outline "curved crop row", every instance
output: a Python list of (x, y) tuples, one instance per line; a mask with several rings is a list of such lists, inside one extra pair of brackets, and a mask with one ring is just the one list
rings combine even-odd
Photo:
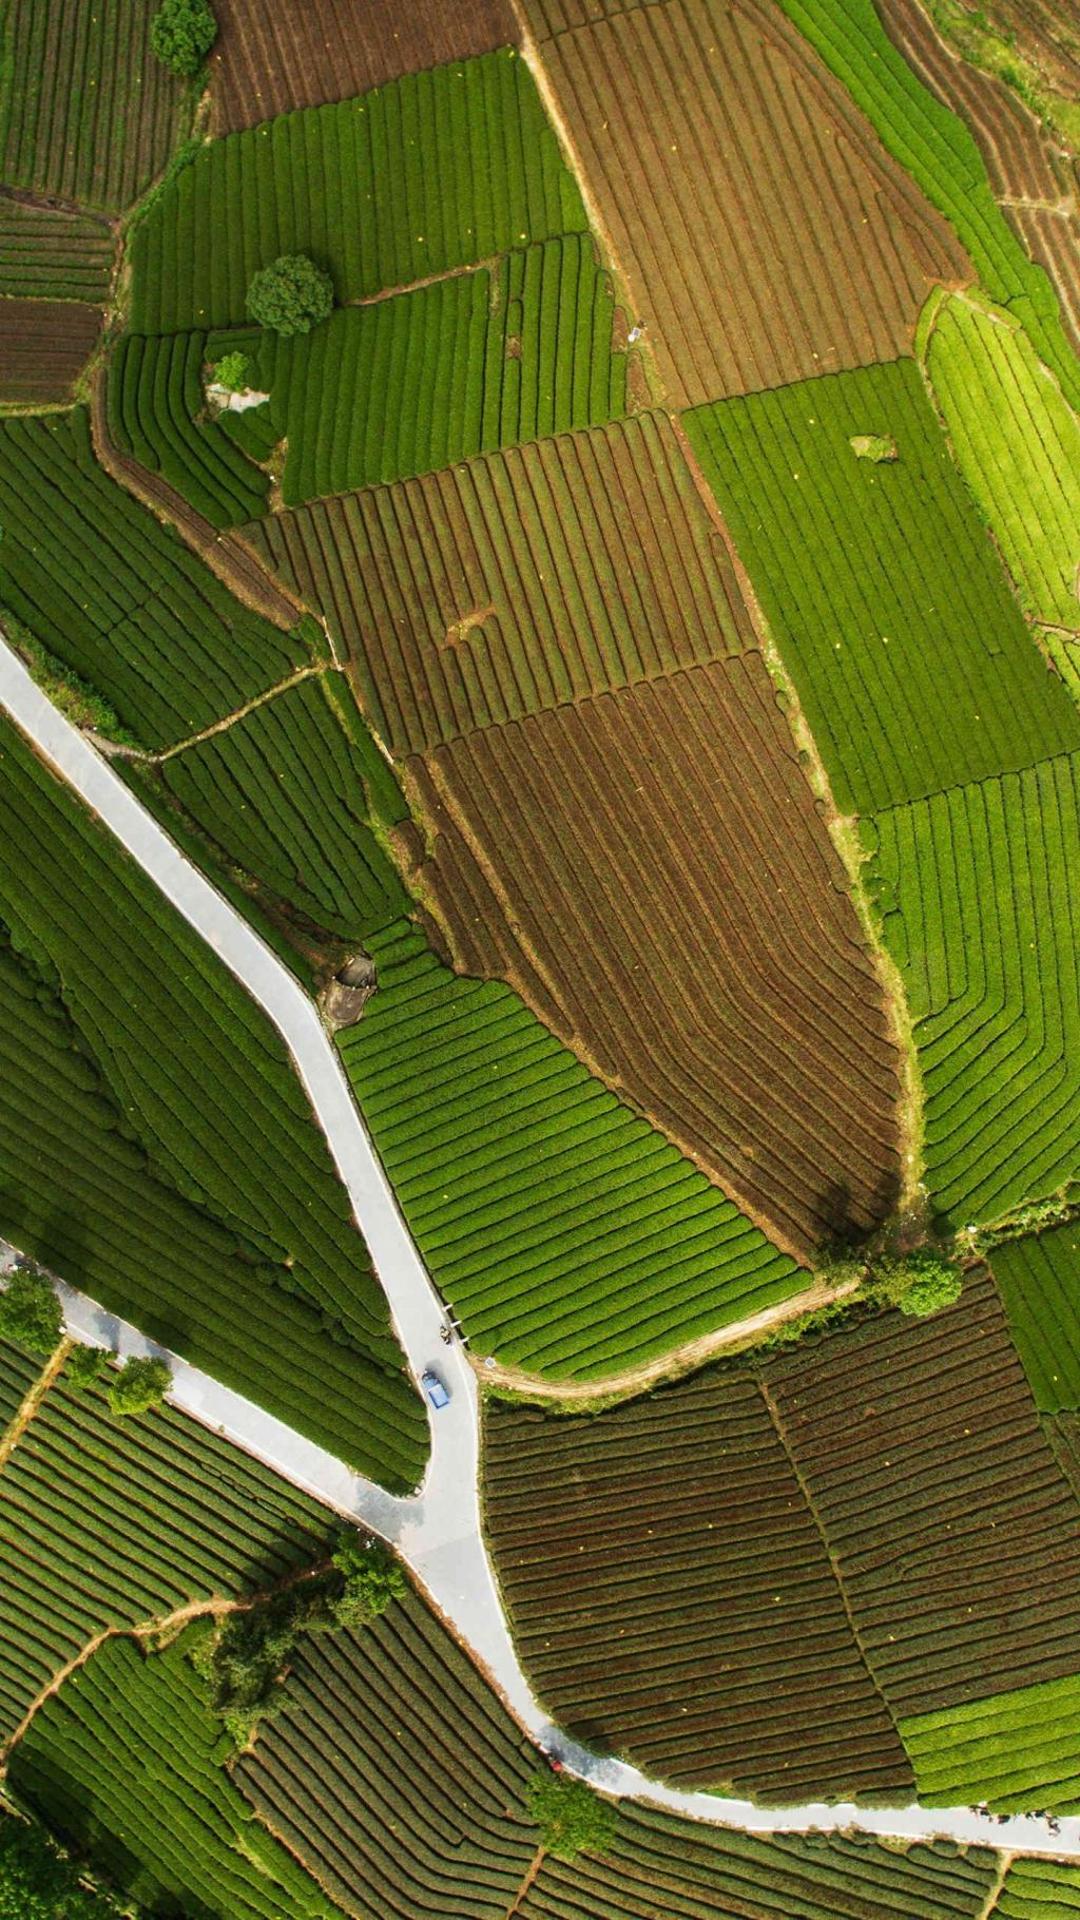
[(1067, 1916), (1080, 1913), (1080, 1868), (1055, 1861), (1022, 1858), (1013, 1861), (1009, 1868), (1004, 1887), (993, 1910), (993, 1920), (1067, 1920)]
[(116, 348), (108, 374), (108, 425), (114, 442), (153, 473), (158, 473), (213, 525), (222, 528), (236, 525), (265, 511), (270, 477), (253, 464), (213, 418), (201, 418), (207, 412), (203, 382), (206, 333), (194, 333), (159, 338), (128, 335)]
[(580, 194), (562, 160), (528, 68), (511, 50), (413, 75), (339, 105), (310, 108), (208, 144), (164, 189), (134, 233), (132, 326), (151, 333), (244, 323), (246, 290), (254, 273), (280, 254), (306, 252), (332, 273), (339, 300), (352, 300), (489, 258), (514, 246), (587, 227)]
[(437, 960), (417, 931), (402, 925), (370, 940), (380, 985), (361, 1022), (338, 1038), (349, 1078), (423, 1256), (478, 1351), (539, 1372), (589, 1378), (635, 1364), (798, 1292), (805, 1278), (687, 1159), (608, 1091), (504, 985), (456, 977)]
[(0, 763), (0, 835), (10, 852), (0, 877), (0, 914), (44, 977), (57, 981), (68, 1013), (156, 1173), (239, 1238), (249, 1258), (286, 1267), (278, 1281), (326, 1318), (329, 1338), (342, 1337), (370, 1361), (367, 1403), (362, 1412), (367, 1458), (353, 1463), (399, 1487), (414, 1484), (424, 1454), (424, 1413), (405, 1373), (384, 1298), (282, 1040), (222, 964), (66, 788), (58, 784), (9, 726)]
[(445, 279), (401, 296), (335, 312), (327, 324), (296, 340), (264, 341), (258, 356), (258, 383), (271, 389), (270, 416), (288, 446), (281, 495), (288, 506), (315, 496), (388, 482), (451, 465), (482, 451), (603, 423), (625, 412), (627, 355), (613, 350), (614, 303), (609, 276), (600, 269), (590, 235), (568, 234), (510, 254), (497, 268)]
[(282, 1707), (235, 1769), (234, 1779), (261, 1819), (316, 1876), (346, 1911), (362, 1920), (445, 1920), (505, 1920), (540, 1840), (525, 1810), (525, 1787), (537, 1764), (534, 1752), (469, 1660), (418, 1597), (410, 1593), (361, 1631), (309, 1637), (301, 1645), (286, 1682)]
[(58, 998), (15, 958), (3, 937), (0, 960), (0, 1233), (91, 1297), (344, 1459), (364, 1456), (373, 1362), (354, 1347), (330, 1341), (317, 1307), (280, 1285), (289, 1281), (287, 1268), (253, 1260), (237, 1234), (153, 1174), (144, 1150), (128, 1135), (116, 1106)]
[(1056, 382), (1041, 366), (1025, 334), (1009, 319), (963, 300), (949, 300), (936, 317), (927, 352), (927, 368), (958, 464), (992, 529), (1028, 612), (1036, 619), (1080, 631), (1080, 419), (1064, 399)]
[(498, 1576), (508, 1604), (520, 1657), (555, 1724), (679, 1785), (791, 1803), (876, 1794), (902, 1802), (913, 1778), (895, 1729), (855, 1639), (826, 1549), (754, 1378), (715, 1370), (600, 1415), (574, 1419), (491, 1403), (485, 1419), (485, 1513)]
[(879, 815), (867, 833), (875, 853), (871, 878), (883, 917), (883, 935), (902, 973), (912, 1013), (924, 1089), (926, 1182), (937, 1212), (953, 1227), (994, 1220), (1030, 1200), (1046, 1197), (1080, 1174), (1080, 985), (1077, 971), (1080, 919), (1074, 880), (1080, 864), (1080, 754), (1051, 758), (1024, 771), (968, 785)]
[(0, 1341), (0, 1439), (2, 1439), (34, 1382), (41, 1372), (43, 1363), (39, 1357), (33, 1357), (6, 1341)]
[[(1080, 718), (1061, 683), (1049, 675), (1009, 590), (998, 558), (955, 467), (913, 361), (903, 360), (702, 408), (687, 417), (687, 428), (758, 592), (821, 750), (841, 812), (873, 810), (991, 774), (1019, 768), (1080, 744)], [(877, 435), (895, 442), (896, 459), (879, 463), (857, 457), (852, 440)]]
[(102, 1388), (68, 1389), (62, 1377), (51, 1387), (1, 1473), (0, 1484), (5, 1550), (0, 1567), (0, 1742), (9, 1739), (44, 1686), (98, 1634), (160, 1618), (192, 1602), (257, 1592), (316, 1560), (327, 1547), (331, 1523), (325, 1510), (205, 1427), (166, 1406), (140, 1418), (117, 1419), (108, 1409)]
[(148, 1912), (227, 1916), (229, 1920), (335, 1920), (337, 1909), (289, 1854), (256, 1825), (223, 1766), (222, 1733), (190, 1660), (201, 1630), (192, 1628), (163, 1651), (148, 1657), (131, 1639), (111, 1639), (40, 1708), (11, 1758), (8, 1786), (59, 1838), (87, 1857), (113, 1885)]
[(1051, 1812), (1075, 1814), (1080, 1810), (1080, 1759), (1077, 1755), (1075, 1730), (1080, 1709), (1080, 1670), (1039, 1684), (1010, 1686), (1008, 1691), (980, 1697), (901, 1721), (900, 1730), (914, 1766), (919, 1800), (925, 1804), (955, 1806), (981, 1800), (1004, 1812)]
[(254, 544), (289, 586), (327, 618), (353, 665), (364, 708), (394, 753), (419, 752), (471, 731), (738, 652), (755, 641), (729, 552), (701, 499), (671, 423), (660, 414), (647, 415), (457, 466), (447, 473), (269, 518), (248, 531)]
[[(622, 1802), (614, 1847), (601, 1858), (587, 1854), (571, 1865), (548, 1857), (517, 1910), (516, 1920), (640, 1920), (735, 1920), (907, 1920), (985, 1920), (987, 1900), (995, 1877), (996, 1855), (984, 1850), (957, 1851), (950, 1845), (881, 1846), (856, 1836), (760, 1836), (673, 1818)], [(1047, 1909), (1037, 1920), (1060, 1920)]]
[(87, 413), (81, 409), (62, 417), (0, 422), (0, 605), (10, 609), (57, 659), (98, 690), (115, 709), (121, 722), (147, 746), (165, 745), (207, 726), (283, 678), (307, 657), (305, 642), (244, 607), (168, 529), (104, 473), (92, 454)]

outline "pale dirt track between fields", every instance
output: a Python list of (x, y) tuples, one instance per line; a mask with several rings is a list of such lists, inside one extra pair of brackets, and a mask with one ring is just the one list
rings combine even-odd
[(781, 1302), (620, 1373), (586, 1380), (542, 1376), (473, 1357), (473, 1365), (481, 1381), (489, 1386), (509, 1389), (528, 1397), (563, 1402), (586, 1402), (614, 1397), (625, 1398), (662, 1382), (678, 1378), (718, 1355), (742, 1347), (802, 1316), (850, 1299), (859, 1289), (858, 1279), (835, 1286), (815, 1284)]
[[(762, 1833), (851, 1830), (914, 1841), (936, 1837), (1080, 1861), (1080, 1817), (1062, 1818), (1056, 1831), (1040, 1816), (1012, 1816), (1000, 1822), (967, 1808), (869, 1808), (822, 1803), (780, 1808), (665, 1786), (620, 1761), (595, 1755), (560, 1733), (535, 1701), (512, 1644), (500, 1596), (482, 1536), (479, 1497), (479, 1393), (463, 1348), (440, 1341), (445, 1309), (428, 1275), (350, 1093), (340, 1062), (314, 1006), (280, 960), (177, 848), (105, 761), (38, 689), (21, 660), (0, 635), (0, 705), (242, 983), (282, 1034), (325, 1135), (388, 1300), (393, 1321), (414, 1375), (433, 1365), (451, 1390), (450, 1403), (431, 1418), (431, 1458), (420, 1492), (407, 1499), (390, 1495), (258, 1407), (174, 1354), (166, 1354), (173, 1377), (170, 1400), (330, 1507), (395, 1543), (420, 1584), (531, 1737), (598, 1789), (716, 1825)], [(58, 1287), (70, 1335), (126, 1356), (164, 1351), (81, 1293)]]

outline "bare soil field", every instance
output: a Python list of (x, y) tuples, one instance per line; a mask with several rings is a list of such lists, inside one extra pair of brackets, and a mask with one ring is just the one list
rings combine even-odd
[(899, 1719), (1076, 1673), (1080, 1666), (1080, 1623), (1074, 1602), (1080, 1573), (1080, 1520), (1074, 1495), (1047, 1443), (995, 1287), (984, 1269), (968, 1275), (958, 1304), (921, 1322), (890, 1314), (846, 1336), (823, 1337), (771, 1365), (767, 1377), (779, 1425), (836, 1560), (870, 1666)]
[(467, 736), (406, 763), (423, 811), (438, 836), (420, 879), (462, 971), (506, 979), (594, 1071), (664, 1132), (788, 1249), (802, 1255), (821, 1239), (872, 1225), (889, 1210), (897, 1191), (896, 1070), (878, 982), (832, 849), (760, 656), (747, 654)]
[(561, 33), (543, 47), (543, 62), (581, 164), (588, 195), (599, 213), (670, 403), (682, 407), (895, 357), (910, 347), (916, 318), (932, 283), (967, 284), (972, 270), (954, 234), (882, 148), (855, 105), (779, 12), (746, 0), (665, 0)]
[(352, 663), (364, 710), (395, 753), (425, 752), (466, 732), (733, 653), (756, 643), (724, 538), (704, 507), (669, 421), (652, 415), (478, 459), (417, 479), (322, 502), (255, 523), (244, 531), (289, 589), (326, 614)]
[(45, 403), (69, 400), (75, 381), (95, 346), (102, 324), (102, 309), (80, 302), (0, 298), (0, 401), (27, 403)]
[(913, 1779), (898, 1737), (859, 1650), (825, 1547), (757, 1385), (749, 1375), (713, 1371), (594, 1418), (561, 1418), (494, 1403), (487, 1412), (485, 1504), (498, 1573), (512, 1613), (519, 1651), (544, 1703), (558, 1723), (585, 1740), (627, 1754), (647, 1771), (690, 1787), (731, 1786), (765, 1799), (809, 1800), (867, 1790), (908, 1798)]
[(274, 0), (216, 0), (220, 34), (210, 61), (213, 133), (222, 134), (247, 127), (294, 109), (347, 99), (406, 74), (446, 62), (475, 56), (515, 42), (519, 36), (510, 0), (378, 0)]
[(1031, 259), (1044, 268), (1056, 290), (1069, 334), (1080, 352), (1080, 202), (1076, 169), (1006, 84), (963, 59), (944, 42), (918, 0), (874, 0), (887, 33), (929, 91), (967, 123), (982, 153), (993, 191)]

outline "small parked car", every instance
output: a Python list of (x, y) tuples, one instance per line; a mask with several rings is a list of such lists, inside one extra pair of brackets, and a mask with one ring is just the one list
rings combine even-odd
[(449, 1404), (450, 1394), (443, 1382), (435, 1372), (429, 1369), (423, 1372), (421, 1379), (421, 1383), (432, 1407), (437, 1410)]

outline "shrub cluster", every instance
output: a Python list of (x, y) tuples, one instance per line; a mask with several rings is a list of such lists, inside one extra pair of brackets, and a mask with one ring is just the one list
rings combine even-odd
[(47, 1279), (29, 1269), (17, 1268), (0, 1298), (0, 1337), (10, 1339), (34, 1354), (48, 1357), (57, 1346), (63, 1331), (62, 1311), (58, 1297)]
[(217, 22), (208, 0), (163, 0), (150, 25), (150, 44), (155, 55), (178, 76), (189, 78), (196, 74), (213, 44), (217, 34)]
[(616, 1807), (612, 1802), (600, 1798), (581, 1780), (544, 1770), (536, 1773), (528, 1783), (525, 1795), (529, 1812), (540, 1828), (544, 1848), (560, 1860), (573, 1861), (581, 1851), (604, 1852), (610, 1848), (616, 1826)]

